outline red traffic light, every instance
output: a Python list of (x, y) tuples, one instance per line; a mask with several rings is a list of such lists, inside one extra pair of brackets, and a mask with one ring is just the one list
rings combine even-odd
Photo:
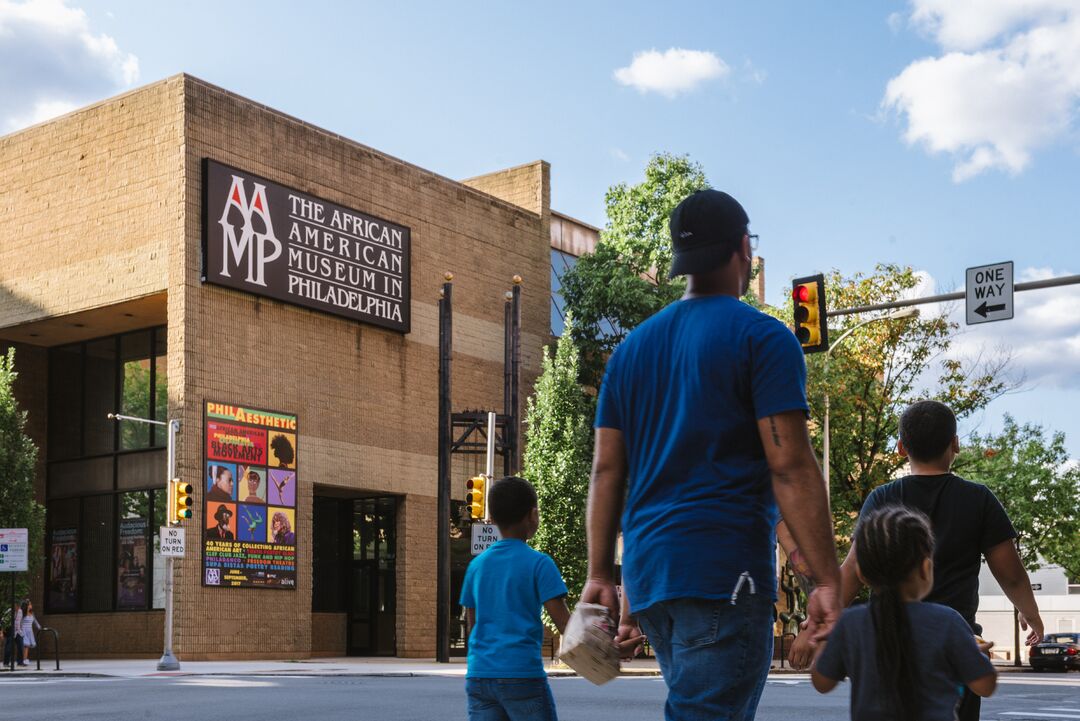
[(804, 285), (799, 285), (794, 289), (792, 294), (793, 298), (796, 302), (806, 302), (810, 300), (810, 290), (808, 286)]

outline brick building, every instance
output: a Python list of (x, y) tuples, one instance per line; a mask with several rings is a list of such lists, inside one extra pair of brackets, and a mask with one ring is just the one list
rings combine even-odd
[[(177, 475), (194, 486), (194, 518), (184, 523), (188, 554), (176, 562), (175, 652), (181, 660), (368, 654), (429, 657), (435, 654), (438, 294), (446, 270), (455, 273), (453, 408), (502, 408), (504, 293), (516, 273), (523, 277), (522, 384), (526, 391), (537, 374), (550, 323), (551, 222), (548, 164), (538, 162), (457, 183), (186, 75), (178, 75), (0, 139), (0, 348), (16, 347), (20, 401), (29, 414), (29, 430), (41, 451), (36, 493), (48, 510), (44, 566), (32, 597), (44, 623), (61, 631), (66, 656), (157, 656), (162, 648), (164, 563), (155, 551), (157, 528), (165, 522), (165, 434), (160, 427), (108, 420), (108, 412), (183, 422), (177, 444)], [(210, 403), (275, 412), (297, 424), (280, 478), (296, 481), (290, 496), (272, 501), (274, 470), (265, 458), (209, 463)], [(234, 482), (220, 539), (259, 534), (257, 548), (291, 556), (294, 573), (251, 571), (252, 583), (282, 587), (217, 587), (230, 564), (204, 568), (203, 542), (214, 532), (209, 494), (226, 465)], [(454, 496), (479, 465), (454, 458)], [(455, 578), (468, 560), (467, 541), (454, 541)], [(228, 439), (257, 433), (240, 416)], [(278, 534), (277, 514), (296, 532), (291, 545)], [(274, 430), (246, 447), (266, 450)], [(228, 196), (208, 186), (231, 180)], [(461, 649), (460, 628), (453, 623), (454, 648)]]

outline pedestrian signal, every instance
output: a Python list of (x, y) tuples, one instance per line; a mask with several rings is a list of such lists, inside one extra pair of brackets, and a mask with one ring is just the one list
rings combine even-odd
[(792, 290), (794, 327), (795, 334), (802, 347), (805, 354), (828, 351), (828, 332), (826, 316), (826, 305), (823, 274), (819, 274), (794, 280)]
[(482, 475), (478, 475), (469, 479), (466, 484), (467, 491), (466, 498), (468, 504), (471, 519), (476, 520), (484, 520), (486, 513), (485, 500), (485, 494), (486, 478)]
[(178, 478), (170, 480), (170, 487), (171, 515), (169, 521), (173, 523), (178, 523), (192, 517), (192, 512), (191, 508), (193, 504), (192, 498), (193, 488), (191, 484), (185, 482)]

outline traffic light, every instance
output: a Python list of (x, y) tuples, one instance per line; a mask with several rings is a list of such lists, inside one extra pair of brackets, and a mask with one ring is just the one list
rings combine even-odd
[(824, 278), (823, 274), (819, 274), (794, 280), (792, 290), (794, 325), (794, 332), (802, 347), (805, 354), (828, 351), (828, 337)]
[(177, 477), (169, 481), (170, 503), (170, 523), (178, 523), (192, 517), (192, 512), (191, 507), (193, 502), (191, 495), (193, 491), (192, 485), (183, 481)]
[(486, 501), (485, 494), (486, 478), (482, 475), (478, 475), (469, 479), (466, 484), (467, 491), (466, 500), (469, 506), (470, 516), (472, 520), (483, 520), (486, 515)]

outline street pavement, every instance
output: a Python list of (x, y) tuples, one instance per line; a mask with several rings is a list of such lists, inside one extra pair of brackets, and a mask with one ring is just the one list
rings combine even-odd
[[(0, 719), (31, 721), (273, 721), (280, 720), (465, 721), (463, 682), (461, 676), (345, 676), (272, 673), (260, 675), (220, 675), (59, 677), (20, 675), (0, 677)], [(562, 721), (657, 721), (663, 718), (664, 684), (658, 677), (624, 677), (598, 688), (577, 677), (554, 677), (551, 683)], [(1002, 721), (1031, 721), (1080, 720), (1080, 674), (1003, 674), (997, 695), (984, 704), (983, 719)], [(845, 684), (826, 697), (815, 693), (805, 675), (773, 675), (768, 682), (757, 718), (762, 721), (801, 720), (846, 721), (849, 687)]]

